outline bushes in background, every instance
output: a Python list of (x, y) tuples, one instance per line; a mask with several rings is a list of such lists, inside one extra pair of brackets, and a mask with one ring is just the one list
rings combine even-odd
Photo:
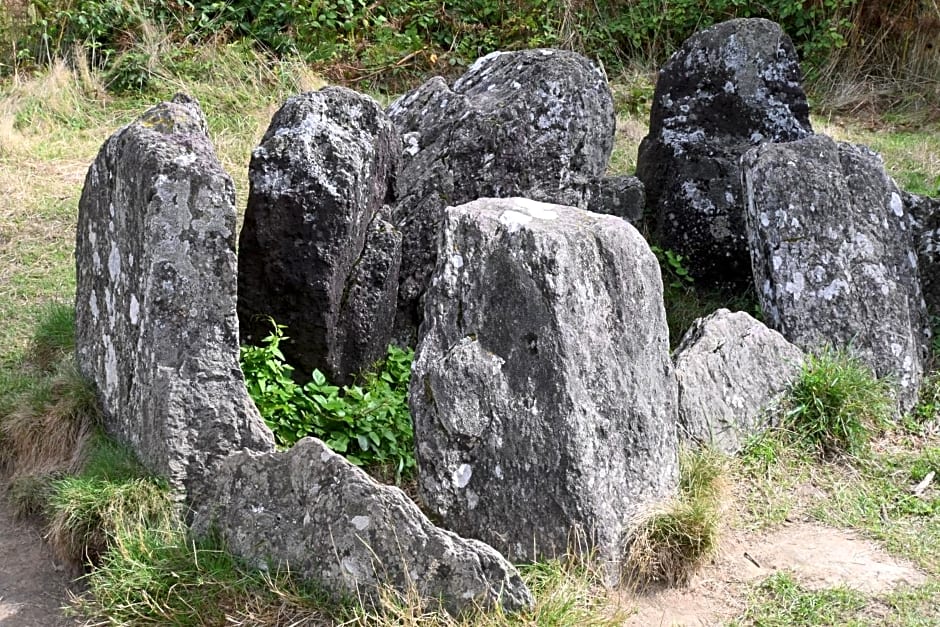
[[(142, 73), (148, 60), (136, 47), (157, 33), (176, 42), (245, 39), (279, 54), (298, 54), (334, 79), (399, 87), (430, 73), (444, 73), (493, 50), (548, 46), (573, 48), (600, 60), (614, 72), (628, 62), (657, 66), (692, 32), (723, 20), (738, 17), (765, 17), (779, 22), (793, 38), (811, 76), (850, 66), (860, 76), (900, 77), (906, 73), (936, 82), (940, 69), (935, 47), (940, 30), (940, 11), (935, 4), (908, 0), (617, 0), (601, 3), (584, 0), (391, 0), (382, 3), (365, 0), (233, 0), (17, 0), (0, 7), (0, 73), (8, 73), (20, 64), (44, 63), (58, 56), (68, 56), (79, 45), (95, 64), (108, 67), (137, 50), (133, 61)], [(145, 88), (145, 82), (125, 78), (113, 84), (114, 88)]]

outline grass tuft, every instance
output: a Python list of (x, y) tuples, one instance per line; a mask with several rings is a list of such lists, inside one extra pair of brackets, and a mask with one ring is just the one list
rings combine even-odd
[(649, 513), (638, 522), (628, 541), (625, 572), (627, 580), (639, 586), (646, 586), (653, 583), (664, 583), (668, 585), (683, 585), (718, 551), (722, 522), (722, 516), (729, 489), (727, 479), (727, 458), (719, 452), (705, 448), (694, 452), (684, 451), (681, 456), (680, 492), (677, 499), (663, 508)]
[(30, 360), (35, 366), (44, 371), (50, 371), (65, 358), (75, 351), (75, 314), (74, 305), (56, 301), (47, 304), (39, 319), (36, 329), (31, 340), (28, 354)]
[(886, 380), (877, 378), (858, 358), (843, 350), (825, 349), (817, 355), (808, 355), (799, 378), (792, 388), (789, 399), (789, 409), (783, 416), (782, 427), (794, 440), (816, 450), (826, 457), (844, 454), (856, 455), (864, 452), (874, 431), (887, 425), (895, 411), (895, 402), (892, 397), (890, 383)]
[(824, 625), (845, 625), (866, 606), (865, 596), (856, 591), (842, 587), (813, 591), (800, 586), (789, 573), (779, 572), (765, 579), (756, 589), (744, 618), (744, 624), (757, 625), (764, 627), (794, 627), (798, 626), (813, 627)]
[(72, 359), (63, 359), (51, 377), (35, 380), (23, 391), (10, 412), (0, 418), (0, 437), (4, 445), (0, 448), (0, 466), (12, 472), (13, 476), (32, 475), (48, 475), (60, 472), (75, 472), (80, 468), (85, 446), (99, 421), (99, 409), (93, 388), (79, 372)]

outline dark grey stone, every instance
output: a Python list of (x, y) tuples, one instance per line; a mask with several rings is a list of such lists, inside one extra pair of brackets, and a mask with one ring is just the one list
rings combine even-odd
[(240, 453), (228, 458), (219, 470), (209, 500), (195, 515), (194, 529), (202, 534), (212, 529), (220, 534), (227, 547), (259, 568), (288, 567), (294, 575), (318, 581), (332, 595), (375, 600), (385, 584), (403, 592), (416, 592), (422, 599), (441, 599), (446, 608), (454, 613), (466, 608), (500, 605), (508, 612), (528, 607), (534, 600), (515, 569), (493, 548), (481, 542), (465, 539), (433, 526), (412, 501), (398, 488), (382, 485), (313, 438), (305, 438), (288, 451), (264, 454)]
[(645, 205), (645, 193), (642, 181), (633, 176), (617, 176), (597, 179), (591, 187), (591, 193), (587, 208), (591, 212), (618, 216), (635, 225), (639, 225), (642, 219)]
[(740, 156), (751, 147), (766, 142), (788, 142), (812, 134), (807, 101), (801, 85), (801, 73), (793, 43), (777, 24), (763, 19), (735, 19), (700, 31), (687, 40), (660, 71), (651, 112), (649, 134), (640, 144), (636, 173), (645, 185), (647, 205), (659, 245), (686, 256), (690, 271), (700, 284), (740, 288), (751, 282), (739, 164)]
[(533, 560), (566, 554), (574, 530), (584, 533), (614, 574), (618, 571), (629, 518), (647, 505), (671, 495), (677, 482), (676, 383), (671, 363), (659, 264), (638, 231), (622, 219), (520, 198), (482, 199), (445, 211), (437, 266), (425, 302), (425, 318), (411, 378), (410, 401), (415, 427), (421, 496), (428, 507), (453, 531), (488, 542), (514, 560)]
[(835, 142), (828, 137), (816, 136), (786, 144), (767, 144), (745, 154), (742, 164), (747, 201), (747, 220), (756, 288), (768, 325), (781, 332), (786, 339), (807, 351), (828, 344), (849, 347), (879, 375), (894, 379), (900, 409), (904, 411), (914, 406), (923, 374), (929, 335), (928, 319), (921, 291), (914, 229), (897, 186), (885, 172), (881, 157), (864, 147)]
[(206, 122), (196, 101), (179, 95), (170, 102), (161, 103), (107, 140), (88, 172), (79, 205), (76, 250), (76, 340), (79, 369), (95, 383), (108, 432), (131, 447), (148, 468), (193, 494), (223, 457), (240, 449), (271, 451), (274, 441), (247, 393), (239, 366), (238, 331), (236, 312), (235, 204), (233, 183), (218, 162), (206, 133)]
[(912, 217), (915, 240), (918, 256), (922, 290), (929, 316), (940, 316), (940, 198), (921, 196), (904, 192), (902, 193), (905, 209)]
[(587, 207), (590, 184), (604, 174), (613, 144), (615, 124), (612, 96), (604, 74), (585, 57), (561, 49), (494, 53), (480, 59), (450, 88), (441, 77), (432, 79), (389, 106), (388, 113), (402, 132), (404, 152), (393, 222), (403, 233), (403, 255), (396, 336), (403, 341), (413, 341), (422, 316), (420, 302), (435, 264), (438, 230), (445, 208), (480, 198), (520, 196)]
[(742, 448), (750, 437), (758, 435), (773, 425), (775, 404), (798, 377), (803, 363), (803, 352), (780, 335), (746, 313), (719, 309), (715, 313), (695, 321), (673, 355), (679, 388), (679, 438), (695, 445), (706, 444), (728, 454), (734, 454)]
[[(389, 309), (394, 310), (395, 293), (385, 287), (397, 283), (398, 258), (397, 239), (378, 215), (384, 204), (391, 201), (401, 150), (399, 133), (374, 99), (344, 88), (329, 87), (289, 99), (274, 117), (259, 147), (253, 153), (249, 170), (251, 189), (239, 246), (238, 308), (243, 341), (256, 344), (271, 331), (270, 318), (287, 326), (289, 339), (282, 346), (285, 356), (305, 375), (317, 367), (336, 382), (348, 382), (354, 374), (383, 355), (391, 338)], [(369, 251), (368, 233), (375, 233), (380, 251)]]

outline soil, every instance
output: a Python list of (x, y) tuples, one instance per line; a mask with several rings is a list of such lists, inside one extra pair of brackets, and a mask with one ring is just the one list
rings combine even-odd
[(49, 546), (43, 541), (41, 531), (35, 521), (16, 520), (13, 516), (6, 494), (6, 483), (0, 479), (0, 627), (72, 627), (79, 624), (75, 619), (66, 618), (61, 608), (67, 604), (69, 591), (76, 593), (80, 591), (79, 585), (73, 582), (73, 577), (78, 573), (55, 558)]
[(683, 625), (717, 625), (741, 615), (746, 610), (748, 585), (765, 579), (778, 571), (785, 571), (808, 590), (844, 586), (873, 596), (903, 585), (915, 586), (926, 582), (926, 576), (911, 565), (889, 555), (876, 544), (850, 531), (835, 529), (809, 522), (794, 522), (768, 532), (758, 533), (731, 532), (724, 542), (719, 556), (691, 580), (686, 587), (650, 590), (626, 596), (624, 604), (638, 608), (625, 625), (639, 627)]

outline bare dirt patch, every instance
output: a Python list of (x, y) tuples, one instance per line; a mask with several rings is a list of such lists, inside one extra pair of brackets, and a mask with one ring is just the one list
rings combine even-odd
[(779, 571), (787, 571), (804, 586), (811, 589), (819, 589), (843, 586), (873, 595), (884, 593), (902, 585), (916, 586), (925, 583), (926, 577), (912, 565), (890, 556), (876, 544), (851, 531), (836, 529), (810, 522), (796, 522), (768, 531), (756, 533), (733, 532), (724, 540), (720, 555), (684, 588), (654, 589), (631, 595), (624, 602), (637, 606), (637, 610), (625, 624), (630, 626), (685, 625), (713, 625), (740, 615), (746, 609), (747, 589), (749, 584), (762, 580)]
[(72, 581), (74, 573), (55, 558), (35, 524), (14, 520), (6, 494), (6, 481), (0, 481), (0, 558), (0, 624), (4, 627), (72, 627), (80, 623), (65, 616), (61, 608), (66, 605), (69, 591), (78, 592), (80, 587)]

